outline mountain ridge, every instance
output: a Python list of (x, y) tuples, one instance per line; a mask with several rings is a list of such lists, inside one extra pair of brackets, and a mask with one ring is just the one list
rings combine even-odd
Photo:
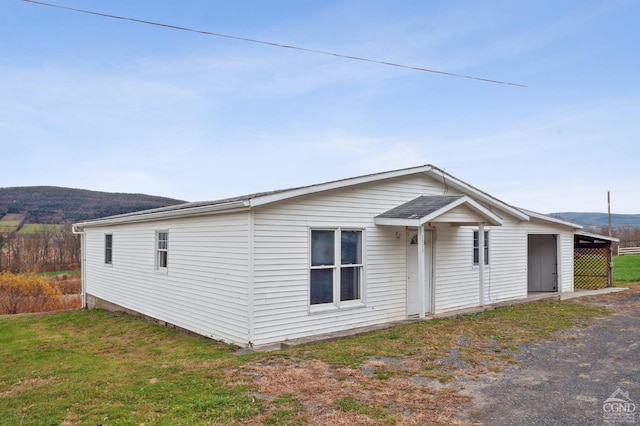
[[(559, 212), (557, 213), (551, 213), (551, 215), (585, 226), (605, 227), (608, 226), (608, 213), (586, 212)], [(611, 214), (612, 227), (622, 227), (626, 226), (635, 227), (640, 227), (640, 214)]]
[(25, 214), (25, 223), (45, 223), (58, 224), (86, 220), (183, 203), (186, 201), (165, 197), (136, 193), (116, 193), (55, 186), (18, 186), (16, 187), (0, 187), (0, 218), (7, 214)]

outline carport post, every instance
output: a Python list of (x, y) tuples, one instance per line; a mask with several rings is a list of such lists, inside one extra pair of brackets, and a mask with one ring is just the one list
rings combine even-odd
[(424, 225), (420, 225), (418, 232), (418, 284), (419, 291), (418, 291), (420, 300), (419, 307), (419, 318), (425, 318), (425, 282), (426, 284), (425, 277), (426, 273), (425, 268), (425, 256)]

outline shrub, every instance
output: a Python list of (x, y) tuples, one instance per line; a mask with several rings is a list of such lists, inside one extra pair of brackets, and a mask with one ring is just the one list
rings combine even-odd
[(43, 277), (29, 274), (14, 274), (10, 272), (2, 272), (0, 275), (0, 314), (13, 314), (29, 312), (41, 312), (59, 309), (59, 303), (61, 292), (58, 288), (52, 287)]
[(52, 286), (59, 289), (63, 295), (75, 295), (81, 293), (81, 275), (76, 275), (63, 274), (50, 277), (48, 277), (47, 280)]

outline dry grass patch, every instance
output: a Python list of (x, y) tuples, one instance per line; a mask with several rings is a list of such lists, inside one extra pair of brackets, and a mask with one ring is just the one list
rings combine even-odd
[[(365, 376), (362, 369), (339, 366), (332, 366), (325, 362), (315, 359), (306, 360), (273, 356), (246, 364), (228, 372), (230, 384), (254, 385), (258, 391), (253, 396), (263, 400), (266, 410), (261, 416), (252, 419), (261, 424), (277, 423), (279, 408), (278, 399), (284, 395), (295, 395), (295, 402), (303, 408), (291, 413), (286, 420), (287, 424), (299, 422), (310, 425), (343, 424), (426, 424), (436, 421), (440, 423), (455, 424), (456, 406), (468, 401), (468, 397), (442, 390), (438, 390), (416, 384), (409, 375), (395, 375), (385, 379)], [(379, 361), (370, 361), (368, 365), (381, 368), (386, 364)]]
[[(251, 420), (264, 424), (465, 424), (458, 417), (460, 408), (471, 400), (465, 392), (465, 383), (481, 377), (496, 377), (507, 367), (518, 362), (516, 356), (521, 344), (553, 337), (555, 332), (563, 328), (586, 325), (589, 318), (608, 314), (605, 308), (551, 300), (503, 308), (474, 315), (418, 322), (394, 327), (387, 330), (363, 334), (348, 339), (289, 349), (276, 355), (262, 356), (226, 373), (230, 384), (240, 384), (257, 389), (253, 396), (263, 402), (263, 414)], [(282, 397), (289, 401), (283, 405)]]
[(32, 389), (36, 387), (43, 386), (49, 384), (58, 379), (58, 376), (49, 376), (51, 377), (43, 378), (39, 377), (33, 378), (20, 379), (15, 383), (9, 386), (7, 390), (0, 391), (0, 398), (10, 396), (14, 396), (22, 392)]

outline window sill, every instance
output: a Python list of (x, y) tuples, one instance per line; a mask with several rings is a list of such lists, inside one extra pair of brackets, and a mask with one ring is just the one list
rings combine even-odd
[(365, 303), (361, 301), (354, 301), (352, 302), (343, 302), (339, 307), (334, 304), (311, 305), (309, 309), (309, 314), (316, 315), (314, 314), (333, 313), (357, 309), (361, 309), (366, 307)]

